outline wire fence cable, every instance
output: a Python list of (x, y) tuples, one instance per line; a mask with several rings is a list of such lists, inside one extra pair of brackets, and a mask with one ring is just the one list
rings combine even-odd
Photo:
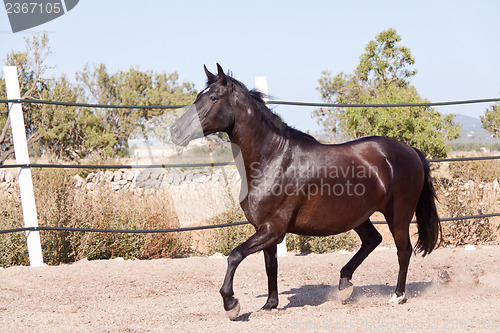
[[(143, 169), (166, 168), (164, 169), (173, 168), (186, 168), (209, 167), (214, 167), (232, 165), (237, 164), (233, 161), (226, 162), (218, 162), (196, 163), (174, 164), (158, 164), (136, 165), (90, 165), (84, 164), (80, 165), (76, 164), (39, 164), (35, 163), (31, 164), (0, 164), (0, 169), (23, 168), (53, 168), (84, 169)], [(469, 161), (488, 160), (493, 160), (500, 159), (500, 156), (481, 156), (477, 157), (460, 157), (454, 158), (432, 159), (428, 159), (428, 162), (435, 163)]]
[[(107, 229), (87, 228), (65, 227), (47, 227), (43, 226), (33, 227), (27, 227), (10, 229), (0, 230), (0, 234), (31, 231), (61, 231), (84, 232), (115, 233), (140, 233), (144, 234), (151, 233), (164, 233), (179, 232), (192, 231), (238, 226), (251, 224), (247, 221), (229, 223), (198, 226), (163, 229)], [(500, 213), (493, 213), (491, 214), (486, 214), (466, 216), (452, 217), (440, 219), (443, 222), (458, 221), (472, 219), (486, 218), (500, 216)], [(386, 224), (386, 221), (372, 221), (373, 224)], [(412, 223), (416, 223), (416, 219), (410, 222)]]
[[(477, 99), (454, 101), (435, 102), (413, 103), (383, 104), (359, 104), (337, 103), (327, 103), (307, 102), (287, 101), (271, 100), (267, 102), (268, 104), (277, 105), (302, 106), (319, 107), (341, 107), (345, 108), (354, 107), (419, 107), (446, 106), (455, 105), (476, 104), (483, 103), (500, 102), (500, 98), (487, 98), (485, 99)], [(187, 105), (115, 105), (103, 104), (85, 103), (63, 102), (34, 99), (0, 99), (0, 103), (20, 103), (43, 104), (78, 107), (86, 107), (106, 109), (177, 109), (189, 106)]]

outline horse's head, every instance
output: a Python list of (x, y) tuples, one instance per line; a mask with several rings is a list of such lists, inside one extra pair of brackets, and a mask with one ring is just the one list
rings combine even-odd
[(230, 104), (230, 94), (233, 84), (231, 78), (227, 77), (221, 66), (217, 64), (218, 73), (215, 75), (210, 72), (204, 67), (208, 82), (206, 89), (199, 93), (195, 101), (183, 115), (170, 127), (171, 139), (176, 145), (186, 146), (191, 140), (205, 136), (220, 131), (226, 132), (232, 128), (235, 119)]

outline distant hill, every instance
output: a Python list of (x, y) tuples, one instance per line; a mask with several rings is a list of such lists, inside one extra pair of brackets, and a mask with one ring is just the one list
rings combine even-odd
[(469, 143), (467, 142), (484, 143), (491, 143), (500, 142), (500, 139), (493, 138), (492, 134), (485, 130), (482, 126), (481, 120), (478, 118), (467, 116), (468, 115), (457, 114), (455, 118), (456, 122), (460, 123), (462, 127), (462, 132), (460, 137), (452, 142), (462, 142)]

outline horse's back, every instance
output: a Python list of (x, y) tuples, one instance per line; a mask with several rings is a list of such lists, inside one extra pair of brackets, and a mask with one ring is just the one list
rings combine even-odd
[(342, 149), (352, 156), (356, 156), (361, 158), (372, 165), (378, 167), (380, 172), (390, 172), (391, 183), (405, 184), (412, 186), (420, 187), (423, 180), (424, 170), (421, 158), (417, 149), (405, 143), (393, 138), (377, 136), (370, 136), (344, 143), (338, 146), (346, 146)]
[(385, 164), (380, 162), (384, 160), (389, 164), (385, 165), (390, 168), (393, 173), (404, 170), (419, 173), (423, 170), (420, 157), (415, 148), (405, 143), (393, 138), (378, 136), (371, 136), (362, 138), (336, 145), (327, 145), (330, 149), (333, 155), (338, 152), (347, 158), (361, 158), (368, 161), (372, 161), (381, 167)]
[(307, 178), (303, 188), (318, 189), (313, 195), (309, 192), (306, 198), (302, 201), (295, 219), (291, 223), (289, 231), (296, 233), (322, 235), (339, 233), (353, 228), (361, 224), (375, 211), (382, 211), (393, 202), (393, 197), (398, 196), (413, 201), (417, 199), (423, 183), (423, 169), (421, 161), (415, 149), (395, 139), (374, 136), (334, 145), (328, 145), (320, 144), (309, 147), (307, 164), (312, 168), (308, 174), (314, 176)]
[(408, 154), (416, 156), (415, 154), (414, 148), (403, 142), (393, 138), (380, 136), (368, 136), (339, 144), (327, 145), (326, 146), (355, 150), (356, 149), (362, 149), (366, 151), (366, 149), (371, 149), (375, 153), (382, 153), (387, 156), (390, 156), (396, 154)]

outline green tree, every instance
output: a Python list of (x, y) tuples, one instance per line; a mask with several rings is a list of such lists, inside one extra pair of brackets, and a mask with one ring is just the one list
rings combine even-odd
[[(389, 29), (378, 34), (374, 40), (368, 43), (356, 69), (352, 74), (340, 73), (334, 77), (329, 71), (324, 71), (320, 77), (318, 90), (324, 102), (328, 103), (351, 104), (379, 104), (422, 103), (428, 101), (420, 97), (415, 88), (410, 83), (410, 78), (417, 74), (417, 70), (413, 68), (415, 61), (407, 47), (399, 45), (401, 38), (394, 29)], [(342, 134), (346, 138), (357, 138), (370, 135), (376, 135), (392, 137), (419, 148), (432, 157), (443, 157), (447, 155), (448, 149), (448, 141), (458, 137), (460, 133), (460, 126), (454, 122), (454, 115), (443, 116), (433, 108), (427, 107), (386, 107), (370, 108), (366, 107), (352, 108), (338, 108), (321, 108), (313, 111), (313, 115), (329, 134), (332, 141), (336, 142), (338, 134)]]
[[(108, 73), (105, 64), (94, 66), (86, 65), (82, 72), (77, 73), (77, 79), (80, 90), (80, 94), (85, 101), (91, 103), (122, 105), (187, 105), (193, 102), (197, 93), (192, 83), (186, 82), (179, 82), (179, 75), (175, 72), (170, 74), (151, 71), (142, 71), (133, 67), (126, 71), (118, 71), (112, 74)], [(170, 115), (175, 116), (176, 112), (171, 110), (149, 109), (106, 109), (99, 112), (103, 118), (103, 124), (115, 139), (114, 151), (124, 154), (128, 147), (128, 139), (133, 131), (142, 128), (143, 133), (147, 132), (144, 127), (147, 122), (161, 115)]]
[[(32, 40), (26, 39), (26, 51), (22, 52), (12, 52), (6, 55), (5, 65), (16, 66), (18, 73), (21, 94), (21, 98), (35, 98), (38, 92), (47, 89), (47, 87), (42, 77), (48, 68), (44, 65), (44, 61), (51, 52), (48, 46), (48, 37), (44, 34), (36, 36)], [(2, 128), (0, 136), (0, 164), (3, 164), (6, 159), (14, 153), (8, 108), (4, 106), (0, 115), (0, 128)], [(27, 133), (27, 143), (31, 144), (39, 140), (41, 136), (34, 128), (31, 115), (42, 112), (39, 106), (31, 104), (23, 104), (23, 110)], [(0, 98), (5, 99), (7, 98), (4, 78), (0, 75)]]
[(486, 110), (485, 115), (480, 117), (481, 121), (482, 121), (482, 125), (487, 131), (491, 133), (496, 137), (498, 137), (500, 133), (500, 103), (495, 103), (497, 104), (492, 105)]
[[(112, 134), (103, 124), (102, 116), (96, 113), (91, 108), (75, 107), (64, 107), (53, 105), (44, 105), (44, 112), (37, 115), (36, 123), (39, 125), (38, 131), (41, 137), (38, 144), (41, 146), (43, 151), (57, 158), (72, 159), (77, 159), (88, 155), (92, 153), (104, 153), (108, 155), (112, 154), (112, 147), (116, 144), (116, 140)], [(64, 75), (59, 78), (53, 78), (46, 81), (48, 89), (40, 93), (40, 99), (53, 101), (78, 102), (80, 99), (77, 88), (67, 80)]]
[[(26, 50), (22, 52), (12, 52), (7, 55), (5, 63), (17, 67), (22, 98), (72, 102), (86, 102), (108, 104), (159, 105), (190, 104), (197, 94), (192, 83), (180, 82), (177, 73), (168, 74), (149, 71), (143, 72), (133, 67), (128, 71), (120, 71), (109, 75), (104, 64), (95, 67), (85, 66), (83, 71), (77, 74), (77, 84), (73, 84), (64, 76), (48, 78), (46, 60), (51, 53), (48, 37), (43, 33), (26, 40)], [(75, 159), (94, 153), (110, 156), (127, 152), (129, 135), (155, 117), (164, 114), (175, 116), (176, 112), (166, 110), (155, 110), (141, 109), (137, 110), (117, 109), (96, 110), (92, 108), (59, 106), (53, 105), (23, 103), (23, 111), (26, 128), (28, 144), (42, 152), (47, 153), (56, 158)], [(8, 111), (8, 107), (0, 107), (0, 165), (14, 153)], [(4, 79), (0, 75), (0, 99), (7, 99)]]
[[(23, 103), (23, 112), (28, 145), (35, 145), (42, 151), (48, 153), (57, 158), (73, 159), (84, 156), (89, 153), (107, 146), (113, 143), (113, 137), (104, 133), (100, 119), (90, 109), (49, 105)], [(49, 68), (46, 64), (46, 59), (51, 54), (48, 37), (43, 33), (26, 40), (26, 50), (22, 52), (12, 52), (7, 55), (5, 64), (17, 67), (21, 94), (21, 98), (74, 102), (78, 101), (78, 90), (63, 75), (59, 78), (47, 78), (46, 73)], [(6, 106), (0, 114), (0, 164), (4, 163), (6, 159), (14, 153), (8, 109)], [(7, 98), (4, 79), (0, 76), (0, 98)]]

